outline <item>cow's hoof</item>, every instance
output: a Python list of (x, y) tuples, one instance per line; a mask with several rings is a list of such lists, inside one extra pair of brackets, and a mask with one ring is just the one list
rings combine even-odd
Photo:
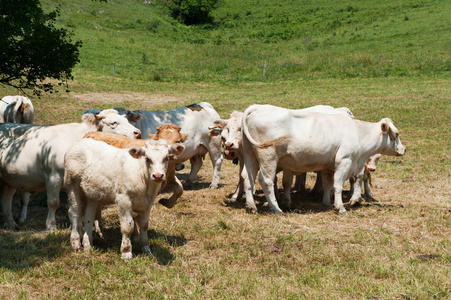
[(344, 208), (342, 209), (334, 209), (334, 212), (339, 215), (345, 215), (345, 217), (348, 213)]
[(246, 207), (247, 212), (251, 214), (257, 214), (257, 208), (255, 207), (256, 208), (252, 207)]
[(212, 189), (218, 189), (218, 184), (210, 184), (209, 188)]
[(122, 260), (126, 261), (130, 261), (132, 258), (133, 257), (131, 252), (124, 252), (126, 253), (122, 253), (121, 258)]
[(151, 250), (149, 246), (146, 246), (142, 247), (142, 253), (147, 255), (150, 254), (151, 254)]
[(73, 251), (77, 252), (81, 250), (81, 245), (80, 240), (76, 239), (78, 240), (73, 240), (72, 239), (71, 244)]
[(181, 163), (177, 165), (176, 164), (175, 169), (176, 171), (180, 171), (184, 169), (185, 167), (184, 163)]
[(159, 199), (159, 203), (164, 206), (168, 208), (172, 208), (173, 206), (173, 205), (171, 206), (169, 202), (169, 199), (165, 198), (164, 198), (160, 200)]
[(56, 231), (57, 228), (55, 224), (49, 224), (45, 227), (48, 227), (46, 228), (47, 232), (48, 232), (50, 233)]
[(351, 199), (349, 203), (352, 207), (354, 205), (358, 203), (360, 202), (357, 200), (356, 200)]
[(18, 224), (14, 222), (10, 222), (10, 223), (5, 224), (6, 229), (13, 231), (15, 231), (19, 229), (19, 228)]

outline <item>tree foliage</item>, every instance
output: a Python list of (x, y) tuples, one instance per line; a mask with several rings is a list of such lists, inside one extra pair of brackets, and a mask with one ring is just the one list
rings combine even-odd
[(210, 14), (212, 10), (216, 8), (219, 0), (167, 0), (167, 5), (173, 18), (187, 25), (200, 24), (212, 22), (212, 18)]
[(57, 9), (49, 13), (44, 13), (39, 0), (0, 0), (0, 84), (14, 87), (20, 90), (31, 89), (36, 95), (43, 91), (53, 91), (54, 83), (44, 81), (49, 78), (56, 79), (59, 85), (73, 78), (72, 69), (79, 61), (79, 48), (83, 45), (81, 41), (72, 42), (71, 36), (67, 30), (55, 27), (55, 20), (59, 13)]

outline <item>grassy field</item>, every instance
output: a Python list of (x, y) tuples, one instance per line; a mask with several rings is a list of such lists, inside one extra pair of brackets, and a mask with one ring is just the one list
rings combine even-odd
[[(115, 207), (105, 208), (106, 240), (95, 237), (93, 253), (72, 253), (69, 241), (70, 232), (65, 195), (57, 214), (58, 230), (52, 233), (45, 232), (46, 201), (44, 193), (33, 196), (27, 221), (15, 232), (0, 229), (0, 299), (120, 298), (185, 299), (451, 299), (451, 127), (450, 34), (449, 20), (440, 16), (449, 14), (450, 4), (445, 1), (402, 1), (398, 3), (358, 1), (350, 7), (342, 2), (306, 2), (296, 11), (293, 1), (225, 1), (214, 13), (216, 24), (191, 28), (175, 24), (164, 15), (164, 8), (158, 0), (151, 9), (138, 1), (110, 0), (106, 3), (87, 1), (43, 1), (46, 7), (62, 3), (61, 24), (74, 29), (76, 38), (83, 40), (82, 61), (75, 71), (75, 80), (69, 83), (70, 93), (60, 92), (34, 98), (37, 124), (79, 122), (82, 112), (88, 108), (127, 107), (133, 109), (164, 110), (204, 101), (210, 102), (223, 118), (254, 103), (266, 103), (289, 108), (301, 108), (319, 104), (349, 107), (358, 119), (376, 122), (387, 116), (394, 121), (407, 152), (402, 158), (383, 157), (373, 178), (373, 199), (362, 199), (361, 205), (347, 208), (348, 216), (339, 216), (326, 209), (314, 195), (293, 195), (293, 209), (283, 217), (272, 214), (264, 204), (264, 196), (258, 185), (256, 200), (259, 214), (246, 213), (243, 202), (235, 203), (228, 199), (238, 181), (237, 166), (224, 160), (219, 190), (208, 189), (212, 174), (211, 163), (207, 158), (197, 180), (184, 193), (172, 210), (156, 204), (151, 213), (149, 236), (152, 255), (144, 256), (134, 246), (134, 259), (130, 262), (121, 261), (119, 252), (121, 236)], [(381, 45), (385, 45), (383, 56), (382, 75), (377, 72)], [(178, 177), (184, 182), (190, 172), (188, 164)], [(359, 28), (361, 38), (351, 39), (351, 28)], [(267, 80), (262, 81), (262, 66), (267, 61)], [(13, 90), (0, 87), (0, 95), (15, 94)], [(289, 24), (297, 30), (278, 35)], [(118, 68), (115, 77), (111, 73), (113, 60)], [(16, 200), (13, 213), (16, 217), (20, 209)], [(309, 174), (308, 185), (313, 186), (314, 176)], [(341, 19), (349, 15), (349, 22)]]

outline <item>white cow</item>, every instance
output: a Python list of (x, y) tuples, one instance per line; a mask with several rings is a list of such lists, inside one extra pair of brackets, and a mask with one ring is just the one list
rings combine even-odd
[(0, 123), (9, 122), (13, 123), (32, 124), (34, 119), (34, 108), (31, 100), (26, 97), (22, 96), (4, 96), (0, 101)]
[[(232, 195), (231, 200), (235, 201), (241, 199), (243, 192), (243, 177), (247, 174), (242, 172), (244, 167), (242, 141), (242, 131), (241, 131), (243, 112), (234, 111), (230, 115), (230, 119), (224, 119), (216, 120), (214, 126), (210, 126), (210, 135), (214, 136), (220, 134), (221, 136), (224, 149), (224, 158), (231, 160), (238, 161), (240, 165), (240, 179), (234, 194)], [(319, 112), (333, 114), (342, 114), (354, 118), (352, 112), (346, 107), (335, 108), (327, 105), (318, 105), (312, 107), (296, 110), (298, 112)], [(290, 190), (290, 186), (284, 187), (284, 196), (287, 202), (291, 202)], [(287, 174), (283, 176), (292, 176)], [(274, 192), (277, 192), (276, 187)]]
[(185, 133), (189, 135), (184, 143), (185, 149), (183, 153), (178, 158), (178, 162), (182, 162), (190, 159), (191, 165), (191, 170), (187, 182), (192, 182), (196, 176), (203, 163), (206, 154), (208, 152), (214, 169), (213, 179), (209, 188), (218, 188), (222, 161), (221, 146), (221, 141), (220, 137), (210, 137), (208, 127), (214, 123), (214, 121), (221, 118), (210, 103), (203, 102), (195, 104), (166, 111), (152, 111), (138, 110), (132, 111), (122, 108), (115, 108), (121, 114), (125, 114), (128, 118), (130, 122), (135, 122), (135, 116), (141, 114), (142, 119), (133, 124), (142, 131), (143, 136), (147, 137), (150, 134), (156, 133), (156, 128), (162, 125), (176, 124), (181, 128), (181, 133)]
[(64, 173), (64, 154), (69, 147), (82, 139), (85, 134), (91, 131), (100, 131), (118, 133), (129, 137), (140, 138), (142, 133), (129, 123), (127, 119), (111, 109), (103, 111), (99, 115), (87, 114), (82, 116), (83, 123), (76, 123), (46, 126), (40, 125), (30, 125), (7, 123), (0, 124), (0, 178), (3, 184), (0, 190), (0, 197), (5, 224), (10, 229), (16, 229), (17, 225), (13, 218), (11, 210), (12, 198), (16, 190), (34, 193), (47, 189), (47, 201), (49, 209), (46, 224), (48, 230), (54, 230), (56, 226), (55, 213), (59, 205), (59, 193), (62, 186), (62, 181)]
[[(314, 171), (321, 171), (324, 191), (323, 204), (330, 207), (330, 191), (334, 189), (335, 203), (335, 209), (337, 213), (346, 213), (342, 200), (342, 191), (344, 183), (349, 177), (356, 175), (362, 170), (368, 157), (377, 153), (388, 155), (404, 155), (405, 149), (398, 136), (398, 131), (391, 120), (386, 118), (376, 123), (363, 122), (341, 114), (329, 114), (297, 111), (268, 105), (252, 105), (245, 110), (242, 122), (244, 163), (247, 176), (244, 180), (244, 187), (246, 195), (246, 205), (253, 213), (257, 210), (254, 202), (252, 193), (257, 172), (261, 173), (260, 181), (267, 200), (272, 210), (282, 214), (274, 195), (274, 179), (278, 168), (295, 175), (300, 173)], [(287, 176), (290, 180), (289, 186), (291, 186), (292, 176)], [(284, 186), (288, 185), (285, 181)]]
[[(8, 122), (13, 123), (32, 124), (34, 120), (34, 108), (31, 100), (26, 97), (22, 96), (4, 96), (0, 101), (0, 123)], [(18, 220), (19, 224), (24, 222), (26, 218), (28, 205), (30, 198), (30, 193), (24, 192), (20, 192), (19, 196), (21, 204), (21, 211)]]
[(71, 245), (74, 250), (80, 250), (80, 235), (82, 231), (82, 216), (84, 216), (84, 226), (82, 242), (85, 251), (89, 251), (93, 245), (92, 228), (98, 205), (116, 204), (121, 225), (122, 239), (121, 249), (122, 259), (127, 260), (132, 259), (132, 248), (130, 236), (134, 230), (133, 213), (136, 217), (136, 223), (139, 228), (139, 243), (143, 253), (150, 253), (147, 234), (149, 216), (151, 208), (161, 188), (162, 183), (166, 180), (166, 174), (169, 160), (175, 159), (183, 150), (184, 146), (178, 143), (171, 145), (164, 139), (147, 141), (144, 147), (135, 146), (128, 149), (120, 149), (102, 142), (87, 138), (77, 143), (67, 150), (65, 157), (65, 167), (64, 184), (70, 200), (69, 216), (72, 224)]

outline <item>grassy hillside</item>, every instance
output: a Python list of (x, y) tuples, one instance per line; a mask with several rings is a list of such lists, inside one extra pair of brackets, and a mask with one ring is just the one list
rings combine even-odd
[[(263, 69), (266, 62), (266, 77), (268, 81), (389, 76), (447, 76), (451, 70), (451, 18), (451, 2), (442, 0), (432, 1), (404, 0), (400, 1), (353, 1), (351, 5), (342, 1), (319, 1), (223, 0), (218, 9), (213, 12), (215, 23), (198, 26), (184, 26), (170, 19), (162, 0), (153, 1), (153, 6), (134, 0), (110, 0), (106, 3), (88, 0), (69, 1), (43, 0), (44, 7), (50, 9), (61, 5), (60, 25), (74, 29), (76, 38), (85, 42), (81, 54), (81, 63), (77, 68), (77, 74), (92, 73), (112, 76), (113, 61), (116, 63), (116, 76), (135, 80), (179, 82), (251, 82), (262, 81)], [(381, 68), (379, 73), (379, 61), (381, 57)]]

